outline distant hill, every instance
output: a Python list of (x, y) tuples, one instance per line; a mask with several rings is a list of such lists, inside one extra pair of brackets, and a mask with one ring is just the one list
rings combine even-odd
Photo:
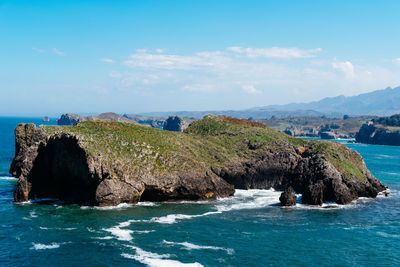
[(298, 116), (305, 117), (318, 117), (325, 116), (329, 118), (341, 118), (345, 115), (362, 116), (360, 115), (381, 116), (389, 116), (400, 112), (400, 86), (395, 88), (388, 88), (358, 95), (348, 97), (341, 95), (341, 96), (325, 98), (321, 100), (307, 103), (294, 103), (283, 105), (272, 105), (260, 107), (256, 107), (244, 110), (223, 110), (217, 111), (213, 110), (205, 111), (188, 111), (156, 112), (144, 113), (141, 115), (152, 116), (159, 116), (163, 117), (176, 115), (184, 117), (201, 118), (208, 114), (219, 115), (223, 115), (241, 118), (264, 119), (274, 117)]
[(400, 87), (392, 88), (388, 87), (388, 88), (358, 95), (349, 97), (341, 96), (326, 98), (321, 100), (308, 103), (293, 103), (285, 105), (273, 105), (253, 108), (252, 110), (274, 109), (275, 110), (314, 110), (323, 113), (328, 114), (336, 112), (339, 112), (343, 114), (356, 115), (366, 115), (389, 116), (400, 112)]

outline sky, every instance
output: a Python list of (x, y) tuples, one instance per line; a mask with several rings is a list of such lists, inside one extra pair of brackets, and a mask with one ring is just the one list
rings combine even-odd
[(252, 107), (297, 102), (306, 102), (339, 95), (349, 96), (400, 85), (400, 30), (399, 23), (400, 1), (305, 1), (301, 0), (261, 1), (246, 0), (140, 1), (73, 1), (0, 0), (0, 116), (58, 116), (63, 113), (93, 114), (111, 111), (122, 114), (159, 111), (247, 109)]

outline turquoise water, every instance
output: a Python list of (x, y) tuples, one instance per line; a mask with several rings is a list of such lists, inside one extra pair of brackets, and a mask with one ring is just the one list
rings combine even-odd
[(390, 197), (379, 197), (375, 200), (361, 199), (347, 206), (327, 205), (317, 208), (299, 204), (293, 208), (281, 208), (277, 205), (280, 193), (272, 190), (261, 190), (237, 191), (235, 197), (207, 203), (144, 203), (107, 208), (80, 207), (76, 205), (62, 205), (58, 202), (14, 204), (12, 194), (16, 184), (16, 180), (6, 176), (14, 151), (13, 129), (19, 121), (43, 122), (33, 119), (0, 118), (0, 223), (0, 266), (110, 266), (114, 265), (133, 266), (178, 266), (182, 264), (190, 264), (194, 266), (265, 266), (269, 265), (290, 266), (368, 266), (400, 266), (400, 147), (348, 144), (351, 149), (356, 150), (364, 157), (368, 167), (391, 191)]

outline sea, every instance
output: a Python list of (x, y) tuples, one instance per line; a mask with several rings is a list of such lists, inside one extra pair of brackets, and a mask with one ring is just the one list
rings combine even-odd
[(273, 190), (237, 190), (233, 197), (210, 202), (151, 203), (145, 202), (135, 205), (123, 204), (106, 208), (72, 205), (64, 205), (56, 200), (33, 201), (21, 204), (13, 204), (13, 192), (18, 181), (7, 173), (14, 154), (14, 128), (20, 122), (32, 122), (36, 124), (55, 124), (55, 120), (45, 123), (39, 118), (0, 118), (0, 266), (400, 266), (400, 147), (357, 144), (344, 140), (340, 141), (363, 156), (368, 167), (390, 190), (388, 198), (382, 195), (375, 199), (360, 199), (348, 205), (326, 204), (322, 206), (310, 206), (299, 203), (294, 207), (284, 208), (279, 207), (280, 192)]

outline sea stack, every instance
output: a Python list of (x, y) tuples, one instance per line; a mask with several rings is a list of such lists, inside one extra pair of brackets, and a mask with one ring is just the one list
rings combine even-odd
[(297, 198), (294, 191), (292, 187), (288, 187), (281, 195), (279, 199), (280, 201), (280, 205), (283, 206), (295, 206), (296, 204)]

